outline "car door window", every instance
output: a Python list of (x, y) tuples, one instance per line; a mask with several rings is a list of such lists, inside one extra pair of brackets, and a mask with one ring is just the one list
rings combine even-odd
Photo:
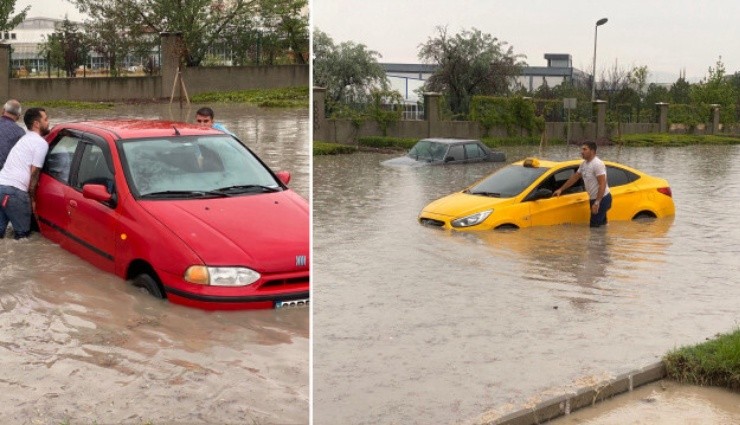
[(452, 157), (453, 162), (454, 161), (461, 161), (465, 159), (465, 153), (463, 145), (451, 145), (448, 151), (446, 159)]
[[(565, 169), (557, 171), (552, 176), (554, 180), (552, 185), (556, 188), (552, 190), (556, 190), (559, 188), (577, 171), (577, 167), (570, 167)], [(585, 190), (583, 181), (584, 180), (580, 179), (564, 192), (565, 194), (582, 192)]]
[(607, 181), (609, 187), (616, 187), (630, 183), (637, 179), (637, 175), (633, 173), (623, 169), (611, 166), (607, 166)]
[(485, 153), (477, 143), (469, 143), (464, 145), (467, 159), (473, 159), (471, 160), (479, 159), (485, 157)]
[(72, 136), (64, 136), (52, 146), (47, 156), (43, 169), (44, 172), (63, 183), (69, 184), (69, 179), (72, 162), (77, 147), (79, 142), (79, 138)]
[(81, 190), (85, 184), (93, 183), (106, 185), (110, 193), (112, 193), (114, 179), (112, 171), (108, 167), (103, 150), (97, 145), (90, 143), (85, 143), (77, 174), (77, 178), (75, 183), (75, 187)]

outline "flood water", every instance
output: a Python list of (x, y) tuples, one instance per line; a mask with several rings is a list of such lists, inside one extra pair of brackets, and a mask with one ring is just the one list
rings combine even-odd
[[(421, 227), (416, 221), (417, 213), (430, 201), (460, 189), (502, 165), (443, 166), (411, 169), (385, 167), (378, 163), (395, 155), (367, 153), (314, 159), (314, 419), (316, 424), (473, 423), (531, 406), (535, 403), (655, 362), (673, 347), (701, 342), (719, 332), (733, 331), (740, 322), (740, 290), (738, 258), (740, 247), (740, 147), (712, 146), (673, 148), (599, 148), (600, 158), (621, 162), (670, 181), (676, 206), (676, 218), (637, 222), (615, 222), (593, 232), (587, 225), (530, 228), (512, 232), (454, 233)], [(578, 159), (579, 147), (556, 146), (539, 153), (537, 147), (504, 148), (510, 161), (533, 155), (554, 159)]]
[[(36, 234), (26, 241), (0, 240), (0, 401), (0, 423), (64, 424), (68, 423), (309, 423), (309, 309), (227, 312), (207, 312), (161, 302), (133, 287), (114, 275), (104, 273)], [(216, 118), (248, 145), (274, 170), (290, 170), (293, 178), (289, 186), (305, 198), (309, 192), (309, 166), (308, 113), (305, 109), (275, 110), (215, 104)], [(68, 120), (117, 117), (158, 118), (192, 121), (195, 108), (180, 115), (179, 108), (162, 105), (120, 105), (110, 111), (72, 111), (48, 109), (51, 125)]]

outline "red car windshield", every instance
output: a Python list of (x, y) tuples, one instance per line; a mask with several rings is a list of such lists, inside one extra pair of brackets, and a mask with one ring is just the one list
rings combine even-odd
[(282, 186), (256, 157), (239, 142), (231, 136), (197, 136), (125, 140), (120, 142), (123, 163), (130, 188), (136, 196), (148, 198), (187, 197), (210, 195), (229, 196), (242, 193), (252, 193), (276, 191), (282, 190)]

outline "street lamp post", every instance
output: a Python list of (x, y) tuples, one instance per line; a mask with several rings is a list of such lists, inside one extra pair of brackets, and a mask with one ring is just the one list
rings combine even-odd
[(598, 27), (607, 23), (608, 19), (606, 18), (602, 18), (596, 22), (595, 26), (594, 47), (593, 63), (592, 86), (592, 102), (595, 101), (595, 97), (596, 75), (596, 53), (597, 39)]

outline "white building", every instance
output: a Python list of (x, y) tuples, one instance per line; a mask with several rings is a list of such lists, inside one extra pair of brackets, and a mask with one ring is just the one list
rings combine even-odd
[(34, 72), (46, 68), (46, 62), (45, 58), (41, 58), (39, 52), (39, 45), (45, 42), (48, 36), (52, 34), (63, 21), (59, 19), (36, 17), (26, 19), (10, 32), (4, 32), (2, 41), (11, 45), (11, 50), (12, 66), (14, 70), (19, 70), (22, 66), (29, 72)]

